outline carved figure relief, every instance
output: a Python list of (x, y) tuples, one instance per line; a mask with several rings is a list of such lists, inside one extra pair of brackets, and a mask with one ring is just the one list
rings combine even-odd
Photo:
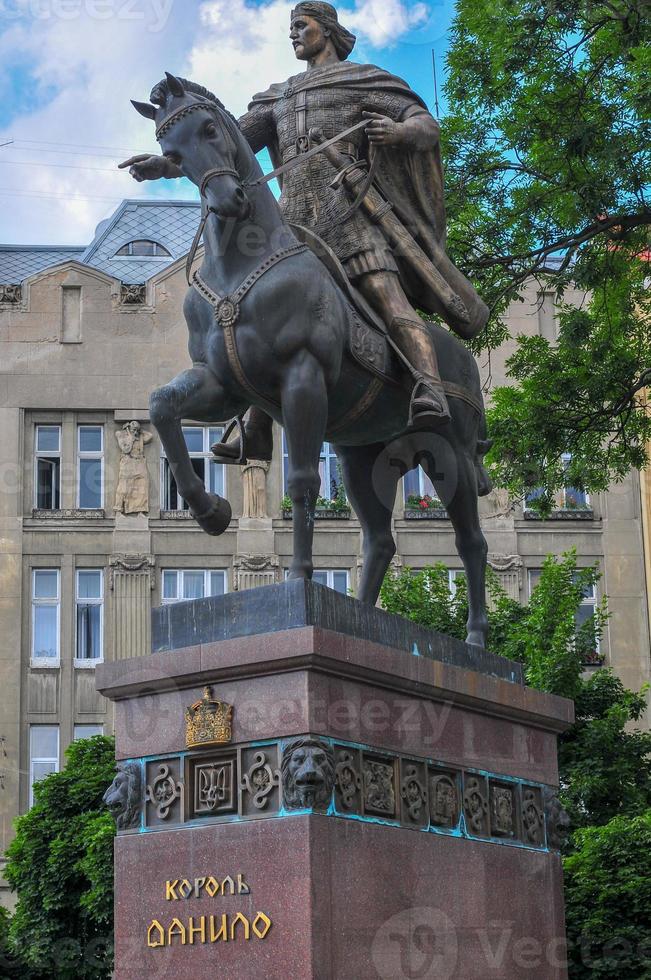
[(335, 774), (335, 784), (337, 789), (339, 802), (344, 809), (349, 809), (353, 808), (356, 797), (362, 786), (362, 777), (357, 767), (355, 758), (349, 750), (343, 750), (338, 753)]
[(293, 809), (328, 805), (332, 794), (335, 776), (334, 755), (332, 747), (322, 739), (308, 736), (296, 738), (288, 742), (284, 748), (281, 765), (281, 772), (284, 802), (286, 807)]
[(446, 774), (432, 776), (430, 780), (430, 819), (432, 824), (439, 827), (452, 828), (457, 826), (459, 819), (459, 795), (455, 778)]
[(268, 761), (265, 753), (261, 751), (255, 755), (253, 763), (248, 770), (242, 777), (241, 788), (250, 794), (254, 806), (261, 811), (267, 807), (271, 793), (280, 783), (280, 773), (276, 770), (274, 771)]
[(542, 806), (541, 795), (537, 789), (523, 789), (522, 816), (522, 824), (524, 833), (528, 842), (535, 846), (540, 846), (544, 845), (544, 814)]
[(486, 795), (485, 781), (475, 777), (470, 777), (465, 780), (464, 803), (464, 812), (469, 832), (479, 835), (485, 835), (488, 831), (488, 801)]
[(401, 796), (405, 803), (410, 818), (415, 822), (420, 821), (425, 810), (427, 801), (427, 793), (426, 788), (419, 778), (419, 773), (418, 768), (414, 765), (408, 765), (403, 779), (401, 785)]
[(153, 440), (152, 434), (142, 430), (139, 421), (133, 420), (123, 426), (122, 430), (116, 432), (116, 437), (121, 453), (118, 480), (115, 497), (114, 510), (119, 513), (128, 514), (149, 513), (149, 480), (145, 455), (145, 446)]
[(395, 816), (394, 764), (365, 759), (363, 776), (364, 790), (364, 807), (366, 812), (384, 816)]
[(266, 492), (267, 476), (271, 462), (258, 460), (250, 460), (241, 468), (243, 483), (243, 507), (242, 518), (263, 519), (268, 517)]
[(21, 284), (0, 284), (0, 304), (16, 304), (20, 303), (22, 296), (22, 289)]
[(490, 791), (491, 813), (491, 834), (494, 836), (513, 837), (515, 832), (515, 817), (514, 792), (511, 787), (502, 785), (491, 785)]
[(543, 791), (544, 808), (547, 832), (547, 843), (550, 849), (560, 851), (570, 829), (570, 817), (563, 807), (561, 802), (553, 789), (546, 786)]
[(155, 805), (157, 817), (161, 820), (167, 819), (171, 808), (177, 799), (180, 799), (182, 791), (182, 784), (174, 779), (167, 764), (160, 764), (158, 774), (146, 788), (146, 801)]
[(118, 831), (136, 829), (140, 824), (142, 805), (142, 779), (140, 766), (138, 762), (118, 763), (115, 778), (103, 796), (103, 802), (115, 820)]

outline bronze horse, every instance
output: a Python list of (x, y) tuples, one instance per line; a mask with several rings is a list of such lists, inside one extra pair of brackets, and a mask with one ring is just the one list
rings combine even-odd
[(161, 149), (201, 191), (205, 220), (203, 262), (184, 301), (192, 366), (151, 394), (151, 419), (158, 431), (180, 492), (202, 529), (217, 536), (227, 529), (232, 515), (228, 501), (208, 492), (192, 466), (180, 426), (183, 419), (212, 423), (241, 415), (253, 404), (262, 408), (285, 428), (289, 461), (287, 490), (293, 504), (294, 546), (290, 578), (311, 578), (314, 513), (320, 487), (319, 458), (324, 439), (334, 444), (347, 494), (363, 530), (364, 560), (358, 598), (374, 605), (395, 549), (391, 521), (398, 481), (406, 472), (420, 463), (432, 480), (454, 526), (457, 548), (467, 575), (469, 602), (467, 641), (484, 647), (486, 634), (485, 579), (487, 548), (478, 517), (478, 496), (491, 488), (481, 460), (487, 447), (483, 404), (478, 369), (470, 352), (444, 328), (430, 322), (453, 419), (438, 433), (409, 429), (409, 390), (400, 381), (401, 366), (395, 363), (383, 381), (353, 356), (351, 337), (380, 338), (373, 328), (363, 327), (349, 295), (313, 251), (305, 246), (286, 222), (271, 191), (261, 181), (262, 171), (235, 121), (225, 108), (168, 74), (168, 94), (162, 106), (134, 102), (137, 111), (155, 121)]

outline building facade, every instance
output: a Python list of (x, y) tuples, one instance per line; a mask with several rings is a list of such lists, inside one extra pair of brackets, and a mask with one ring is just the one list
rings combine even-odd
[[(14, 817), (30, 806), (32, 782), (61, 766), (66, 748), (75, 737), (113, 730), (110, 709), (94, 688), (94, 667), (100, 661), (148, 654), (151, 608), (157, 604), (282, 581), (291, 559), (291, 520), (283, 506), (285, 461), (282, 432), (277, 430), (271, 466), (223, 467), (211, 458), (210, 447), (222, 430), (187, 421), (184, 430), (195, 468), (210, 488), (229, 497), (235, 518), (222, 537), (209, 538), (193, 523), (177, 491), (147, 411), (149, 392), (189, 365), (186, 329), (181, 310), (185, 291), (184, 258), (196, 229), (199, 208), (195, 203), (125, 201), (86, 248), (0, 248), (0, 854), (10, 842)], [(623, 483), (593, 499), (567, 489), (551, 519), (543, 521), (499, 490), (480, 503), (490, 562), (510, 596), (525, 601), (546, 556), (575, 547), (582, 565), (598, 564), (603, 574), (599, 589), (609, 595), (611, 615), (599, 653), (631, 688), (639, 689), (651, 676), (644, 539), (651, 520), (648, 485), (634, 472)], [(341, 499), (334, 456), (326, 444), (322, 454), (322, 501), (315, 530), (316, 579), (333, 588), (356, 591), (361, 554), (360, 527)], [(418, 569), (439, 560), (447, 564), (452, 580), (461, 567), (445, 511), (419, 505), (430, 489), (421, 470), (407, 476), (395, 507), (396, 564)], [(509, 314), (511, 332), (554, 336), (554, 297), (531, 290)], [(504, 382), (507, 349), (492, 355), (491, 383)], [(597, 595), (584, 598), (585, 616), (593, 609)]]

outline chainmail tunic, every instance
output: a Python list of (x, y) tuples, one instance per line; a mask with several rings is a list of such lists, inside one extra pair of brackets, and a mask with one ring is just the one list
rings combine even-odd
[[(361, 208), (342, 224), (341, 219), (352, 204), (344, 188), (334, 190), (329, 186), (337, 173), (324, 154), (318, 154), (305, 164), (297, 167), (284, 175), (280, 205), (286, 220), (311, 228), (326, 241), (346, 267), (348, 274), (353, 278), (367, 272), (387, 269), (397, 271), (396, 262), (380, 230), (370, 221)], [(392, 92), (357, 90), (350, 86), (330, 87), (306, 91), (306, 134), (312, 128), (319, 128), (327, 140), (361, 121), (364, 110), (380, 113), (398, 121), (413, 107), (413, 100)], [(286, 163), (297, 154), (297, 96), (291, 84), (305, 76), (289, 78), (286, 96), (271, 103), (257, 103), (238, 121), (243, 133), (256, 153), (265, 146), (277, 145), (281, 163)], [(338, 151), (351, 160), (362, 156), (366, 138), (363, 128), (337, 145)]]

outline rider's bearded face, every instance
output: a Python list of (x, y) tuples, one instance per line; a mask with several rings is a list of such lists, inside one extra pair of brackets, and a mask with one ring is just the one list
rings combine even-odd
[(298, 60), (308, 61), (319, 55), (326, 45), (326, 36), (322, 25), (311, 16), (299, 15), (292, 19), (290, 33), (290, 37)]

